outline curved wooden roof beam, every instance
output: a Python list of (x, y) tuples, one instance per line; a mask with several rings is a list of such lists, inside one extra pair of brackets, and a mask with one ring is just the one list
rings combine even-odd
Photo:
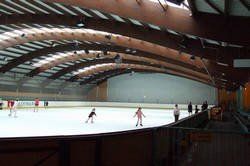
[(187, 78), (197, 81), (207, 84), (212, 85), (206, 80), (194, 77), (181, 73), (169, 70), (167, 72), (166, 70), (154, 67), (142, 65), (132, 64), (126, 64), (122, 63), (118, 65), (114, 63), (109, 63), (108, 65), (104, 66), (100, 66), (93, 69), (87, 70), (83, 72), (81, 72), (72, 77), (69, 81), (74, 81), (83, 77), (89, 76), (90, 75), (94, 75), (92, 74), (97, 73), (101, 71), (105, 71), (117, 69), (125, 69), (129, 68), (132, 69), (153, 70), (157, 72), (166, 73), (170, 74)]
[[(79, 63), (78, 63), (75, 65), (71, 66), (67, 68), (64, 69), (67, 69), (69, 68), (74, 69), (71, 72), (75, 71), (80, 68), (86, 67), (90, 67), (92, 66), (101, 64), (106, 63), (114, 63), (114, 59), (112, 59), (112, 57), (113, 56), (102, 59), (99, 59), (89, 60), (85, 62)], [(30, 80), (34, 76), (46, 70), (45, 68), (48, 68), (52, 67), (53, 64), (51, 64), (56, 62), (53, 62), (49, 64), (43, 66), (44, 68), (37, 68), (34, 70), (33, 70), (18, 81), (18, 87), (24, 86), (23, 85), (23, 84)], [(159, 68), (159, 66), (151, 64), (146, 62), (131, 59), (127, 58), (129, 59), (124, 59), (123, 62), (129, 64), (136, 64), (143, 65), (151, 67)], [(54, 80), (52, 80), (47, 79), (42, 82), (41, 87), (43, 88), (51, 83)], [(70, 80), (70, 79), (66, 81), (70, 81), (72, 82), (76, 80)], [(68, 71), (67, 73), (63, 73), (63, 75), (70, 73)], [(77, 65), (79, 68), (73, 68), (71, 67), (76, 67)], [(90, 58), (95, 56), (94, 55), (93, 53), (93, 56), (89, 56)], [(55, 74), (57, 74), (56, 72)]]
[[(250, 44), (248, 32), (249, 23), (248, 19), (244, 18), (234, 18), (236, 17), (231, 18), (230, 23), (224, 18), (212, 15), (204, 14), (199, 14), (199, 17), (190, 17), (190, 11), (187, 11), (169, 6), (167, 10), (163, 11), (159, 3), (147, 0), (143, 0), (140, 6), (136, 1), (107, 0), (103, 1), (97, 0), (57, 0), (45, 0), (48, 2), (55, 2), (64, 4), (69, 5), (77, 6), (89, 9), (95, 9), (103, 12), (115, 14), (125, 18), (132, 18), (144, 22), (149, 23), (163, 27), (182, 33), (187, 34), (191, 34), (202, 38), (213, 39), (213, 40), (227, 42), (235, 44), (248, 46)], [(225, 25), (228, 27), (225, 29)]]
[[(228, 57), (226, 58), (220, 59), (220, 62), (227, 63), (232, 65), (232, 60), (239, 52), (242, 57), (249, 57), (248, 50), (244, 48), (240, 48), (228, 47), (227, 48), (216, 45), (206, 44), (204, 48), (204, 46), (199, 39), (185, 38), (185, 41), (187, 45), (187, 48), (182, 48), (179, 46), (183, 38), (182, 36), (173, 34), (169, 32), (152, 29), (145, 28), (144, 26), (137, 26), (126, 22), (124, 23), (113, 20), (108, 20), (102, 19), (95, 17), (85, 18), (85, 24), (84, 28), (88, 28), (90, 29), (112, 33), (130, 37), (157, 44), (164, 46), (187, 53), (193, 55), (215, 61), (217, 60), (217, 55)], [(24, 23), (60, 25), (75, 27), (78, 21), (82, 19), (82, 16), (75, 16), (50, 14), (48, 15), (42, 14), (36, 15), (32, 14), (14, 15), (6, 15), (2, 14), (4, 15), (0, 15), (0, 24), (19, 24)]]
[[(71, 73), (85, 67), (88, 67), (104, 63), (113, 63), (114, 61), (114, 59), (106, 58), (104, 59), (97, 59), (85, 62), (75, 64), (75, 65), (64, 68), (56, 73), (55, 73), (42, 83), (41, 86), (43, 88), (47, 86), (54, 80), (68, 73)], [(190, 75), (190, 76), (206, 80), (207, 82), (211, 81), (204, 75), (198, 75), (194, 73), (190, 73), (189, 71), (184, 71), (178, 68), (174, 69), (173, 68), (165, 67), (164, 71), (172, 70), (176, 72), (177, 73), (182, 73), (186, 75)], [(162, 66), (156, 62), (156, 63), (148, 65), (150, 66), (154, 66), (162, 69)], [(148, 63), (144, 62), (132, 61), (130, 59), (130, 62), (146, 65)], [(67, 81), (75, 81), (74, 77), (72, 77)], [(125, 63), (129, 63), (129, 60), (125, 60)], [(160, 63), (163, 65), (164, 65), (164, 63)]]
[[(85, 43), (79, 44), (76, 48), (75, 43), (68, 43), (70, 44), (66, 44), (58, 45), (54, 47), (47, 47), (30, 52), (12, 60), (8, 63), (0, 67), (0, 72), (4, 73), (12, 69), (25, 62), (30, 61), (35, 58), (37, 58), (50, 54), (54, 54), (58, 52), (73, 51), (71, 50), (77, 51), (87, 49), (87, 50), (91, 50), (110, 51), (120, 53), (127, 53), (126, 49), (129, 49), (124, 47), (114, 45), (96, 44), (95, 43), (89, 44)], [(206, 73), (204, 69), (195, 68), (191, 65), (178, 61), (168, 58), (164, 57), (154, 54), (139, 50), (135, 50), (137, 51), (132, 55), (143, 57), (150, 58), (161, 61), (171, 63), (171, 64), (181, 66), (198, 72), (205, 73)], [(132, 50), (133, 52), (133, 50), (129, 48), (131, 53)]]
[(9, 37), (4, 40), (0, 40), (0, 49), (3, 49), (17, 45), (18, 45), (32, 41), (53, 40), (80, 40), (78, 41), (84, 40), (105, 43), (114, 43), (117, 45), (121, 46), (140, 50), (145, 51), (165, 57), (178, 61), (186, 63), (195, 66), (193, 67), (203, 68), (202, 61), (197, 59), (193, 61), (190, 59), (190, 55), (186, 54), (182, 54), (180, 55), (178, 51), (158, 45), (154, 44), (144, 41), (128, 37), (117, 35), (112, 35), (111, 39), (108, 39), (104, 36), (108, 35), (104, 33), (94, 33), (92, 34), (87, 31), (81, 29), (55, 28), (43, 30), (36, 28), (32, 29), (22, 30), (26, 31), (25, 36), (19, 35)]
[(76, 52), (68, 52), (66, 57), (61, 57), (44, 64), (37, 68), (36, 68), (26, 75), (32, 77), (36, 75), (49, 69), (59, 65), (67, 62), (76, 61), (80, 59), (87, 58), (91, 58), (95, 59), (97, 57), (97, 53), (103, 58), (109, 58), (113, 60), (118, 53), (122, 59), (123, 60), (131, 60), (140, 62), (144, 62), (148, 64), (153, 66), (164, 67), (168, 69), (175, 70), (189, 74), (194, 76), (198, 76), (205, 79), (209, 79), (208, 75), (203, 73), (198, 72), (179, 66), (169, 63), (156, 60), (152, 59), (153, 58), (140, 57), (128, 54), (119, 53), (115, 52), (109, 52), (109, 54), (107, 55), (100, 55), (103, 53), (99, 52), (86, 54), (82, 49), (81, 53), (80, 51), (75, 53)]

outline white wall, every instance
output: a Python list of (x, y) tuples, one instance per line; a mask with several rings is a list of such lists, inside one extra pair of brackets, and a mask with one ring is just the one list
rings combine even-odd
[(183, 78), (170, 75), (162, 74), (144, 74), (136, 73), (131, 76), (128, 74), (121, 75), (116, 77), (114, 77), (108, 80), (108, 101), (129, 102), (134, 102), (157, 103), (167, 103), (172, 104), (176, 103), (181, 104), (185, 104), (191, 101), (195, 104), (200, 104), (206, 100), (211, 104), (216, 104), (217, 100), (217, 92), (216, 88), (203, 84), (199, 82)]

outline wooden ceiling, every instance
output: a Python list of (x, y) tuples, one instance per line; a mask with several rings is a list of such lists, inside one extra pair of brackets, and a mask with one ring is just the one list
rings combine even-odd
[[(240, 69), (232, 67), (234, 59), (246, 59), (250, 57), (250, 33), (248, 33), (250, 25), (250, 18), (246, 16), (232, 16), (235, 11), (233, 7), (235, 3), (226, 0), (223, 12), (219, 12), (221, 6), (209, 0), (203, 0), (211, 9), (206, 11), (198, 1), (189, 1), (189, 7), (191, 11), (176, 8), (168, 6), (166, 10), (162, 9), (162, 4), (147, 0), (139, 1), (119, 1), (113, 0), (99, 1), (95, 0), (87, 1), (73, 0), (69, 1), (59, 0), (33, 1), (29, 0), (9, 1), (0, 2), (0, 56), (1, 60), (0, 71), (6, 75), (13, 73), (21, 76), (15, 81), (20, 88), (27, 80), (40, 79), (41, 86), (45, 87), (55, 80), (63, 80), (69, 83), (73, 81), (80, 84), (97, 83), (110, 77), (125, 73), (131, 72), (131, 69), (127, 70), (120, 68), (105, 67), (98, 70), (92, 69), (96, 72), (90, 72), (86, 75), (74, 75), (73, 73), (85, 67), (108, 63), (115, 63), (115, 56), (119, 55), (122, 59), (121, 66), (134, 65), (133, 71), (142, 72), (158, 72), (171, 74), (202, 82), (220, 88), (225, 88), (229, 90), (234, 90), (248, 81), (250, 77), (249, 68)], [(243, 0), (239, 2), (249, 11), (248, 4)], [(41, 66), (35, 66), (42, 61), (46, 62)], [(87, 52), (96, 51), (93, 53)]]

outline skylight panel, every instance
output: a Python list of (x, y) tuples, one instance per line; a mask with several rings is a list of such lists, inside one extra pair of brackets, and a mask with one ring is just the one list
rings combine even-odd
[(5, 49), (13, 52), (24, 54), (27, 54), (29, 52), (22, 50), (10, 47)]
[(150, 28), (151, 27), (152, 29), (161, 30), (160, 27), (152, 24), (148, 24)]
[(43, 47), (35, 45), (31, 43), (25, 43), (23, 44), (34, 48), (40, 49), (44, 48)]
[[(166, 1), (160, 0), (161, 3), (164, 4), (166, 4), (170, 6), (183, 9), (188, 10), (189, 10), (185, 5), (181, 4), (182, 5), (177, 5), (173, 3)], [(159, 3), (159, 1), (159, 0), (149, 0), (153, 2)], [(186, 0), (184, 2), (187, 6), (188, 4), (187, 0)]]
[(28, 9), (10, 0), (6, 0), (7, 2), (12, 4), (13, 5), (18, 7), (30, 13), (35, 14), (35, 12), (30, 10), (31, 9)]
[(24, 3), (29, 6), (37, 10), (46, 14), (48, 14), (50, 13), (46, 11), (30, 3), (25, 0), (18, 0), (23, 3)]
[(129, 19), (132, 23), (136, 25), (143, 26), (139, 21), (129, 18)]
[(23, 27), (13, 24), (11, 24), (11, 26), (19, 29), (22, 29)]
[(110, 14), (114, 19), (121, 22), (125, 22), (122, 18), (117, 15), (113, 14)]
[(5, 29), (8, 30), (12, 31), (16, 29), (9, 27), (5, 25), (0, 25), (0, 27)]
[(100, 12), (96, 10), (90, 9), (90, 10), (103, 19), (108, 19), (105, 15)]
[(64, 14), (59, 11), (46, 4), (40, 0), (33, 0), (36, 2), (45, 7), (58, 14), (62, 15)]
[(21, 45), (16, 45), (15, 47), (27, 50), (28, 51), (35, 51), (37, 49), (35, 49)]
[(50, 28), (54, 28), (54, 26), (49, 24), (46, 24), (46, 26)]
[(38, 24), (32, 24), (39, 28), (43, 28), (44, 27)]
[(2, 9), (0, 9), (0, 12), (4, 13), (9, 15), (13, 13), (11, 13)]
[(31, 26), (26, 24), (23, 24), (21, 25), (27, 28), (35, 28)]
[(42, 42), (36, 41), (32, 42), (40, 45), (41, 45), (45, 47), (48, 47), (51, 46)]
[(54, 4), (63, 10), (67, 12), (72, 15), (77, 15), (77, 14), (67, 8), (62, 5), (58, 3), (54, 3)]
[(24, 14), (24, 13), (20, 11), (9, 6), (5, 4), (1, 3), (0, 2), (0, 6), (2, 6), (6, 8), (19, 14)]
[(94, 17), (92, 16), (88, 13), (82, 9), (76, 6), (74, 6), (72, 7), (81, 13), (88, 17)]
[(180, 35), (178, 33), (172, 30), (168, 29), (167, 30), (168, 32), (176, 35)]
[[(16, 57), (20, 57), (21, 55), (21, 54), (9, 52), (8, 51), (0, 50), (0, 53), (8, 56)], [(7, 59), (10, 60), (10, 58)], [(12, 59), (12, 58), (11, 57), (11, 59)]]

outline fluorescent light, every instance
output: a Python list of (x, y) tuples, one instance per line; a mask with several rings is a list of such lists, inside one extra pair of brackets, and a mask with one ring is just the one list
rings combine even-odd
[(226, 66), (230, 66), (229, 65), (224, 63), (218, 62), (216, 63), (219, 65)]

